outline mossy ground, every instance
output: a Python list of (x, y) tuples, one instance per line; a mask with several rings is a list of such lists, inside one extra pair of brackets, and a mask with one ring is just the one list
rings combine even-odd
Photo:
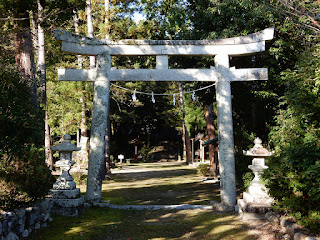
[[(122, 210), (106, 208), (89, 208), (80, 217), (54, 217), (48, 228), (38, 230), (30, 239), (37, 239), (58, 240), (62, 239), (85, 240), (107, 240), (111, 239), (122, 240), (138, 240), (151, 239), (155, 240), (168, 239), (256, 239), (247, 234), (247, 226), (234, 215), (230, 214), (220, 214), (213, 211), (203, 210), (162, 210), (152, 211), (130, 210)], [(121, 170), (112, 176), (112, 180), (103, 181), (103, 188), (102, 199), (107, 200), (114, 204), (209, 204), (211, 200), (219, 200), (219, 190), (217, 185), (205, 182), (197, 175), (196, 170), (184, 165), (168, 164), (137, 164), (127, 165)], [(85, 185), (80, 189), (85, 192)]]
[(197, 210), (163, 211), (148, 211), (126, 210), (121, 210), (105, 208), (89, 208), (84, 214), (79, 217), (54, 217), (54, 220), (48, 228), (39, 230), (31, 239), (62, 240), (109, 240), (113, 239), (118, 240), (144, 240), (151, 239), (155, 240), (170, 239), (190, 239), (194, 240), (201, 239), (256, 239), (247, 235), (247, 227), (241, 222), (237, 220), (237, 216), (225, 214), (218, 214), (211, 211)]
[[(196, 169), (183, 165), (167, 165), (163, 164), (139, 164), (131, 165), (123, 168), (123, 169), (112, 176), (112, 180), (104, 181), (103, 188), (102, 199), (110, 201), (111, 204), (142, 204), (153, 205), (158, 204), (162, 205), (173, 204), (208, 204), (214, 200), (219, 200), (219, 188), (218, 184), (209, 183), (202, 181), (201, 177), (197, 175)], [(141, 168), (142, 172), (134, 172), (137, 168)], [(131, 169), (133, 172), (129, 173)]]

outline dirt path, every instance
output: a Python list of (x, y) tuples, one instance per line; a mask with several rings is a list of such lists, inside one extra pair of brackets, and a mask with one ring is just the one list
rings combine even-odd
[[(195, 173), (195, 170), (181, 162), (155, 162), (157, 163), (141, 164), (122, 165), (121, 169), (116, 169), (111, 172), (117, 180), (122, 179), (122, 180), (126, 179), (126, 186), (129, 182), (131, 187), (140, 187), (145, 188), (144, 184), (150, 187), (150, 193), (146, 189), (145, 195), (149, 196), (149, 201), (143, 202), (143, 204), (154, 204), (155, 202), (158, 204), (183, 204), (187, 203), (196, 204), (190, 199), (184, 202), (180, 202), (179, 195), (188, 195), (195, 199), (201, 195), (204, 201), (199, 201), (200, 204), (208, 204), (212, 199), (217, 200), (219, 197), (219, 188), (218, 184), (213, 184), (208, 181), (205, 181)], [(279, 239), (284, 239), (283, 234), (280, 233), (280, 227), (272, 224), (267, 221), (259, 221), (255, 220), (247, 221), (238, 220), (249, 226), (248, 235), (252, 236), (256, 239), (266, 240)], [(188, 184), (184, 185), (185, 188), (178, 191), (171, 187), (163, 188), (162, 191), (157, 191), (155, 185), (160, 184), (160, 185), (166, 182), (171, 184), (178, 180), (181, 175), (189, 180)], [(198, 195), (196, 197), (193, 193), (197, 188)], [(152, 201), (151, 198), (157, 198), (158, 201)], [(167, 198), (166, 201), (162, 200), (162, 201), (158, 199)], [(203, 190), (202, 194), (199, 194), (199, 190)], [(142, 204), (137, 201), (133, 204)], [(133, 196), (139, 192), (134, 191)], [(151, 179), (157, 179), (156, 183)], [(119, 181), (116, 182), (119, 189)], [(126, 188), (127, 193), (131, 191)], [(204, 194), (207, 190), (208, 195)], [(113, 187), (109, 183), (109, 187)], [(189, 187), (193, 184), (193, 188)]]

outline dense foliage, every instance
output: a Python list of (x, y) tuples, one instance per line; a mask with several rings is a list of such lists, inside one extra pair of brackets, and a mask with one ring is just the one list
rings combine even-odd
[(38, 111), (31, 102), (31, 97), (29, 85), (19, 74), (15, 65), (11, 50), (1, 38), (0, 54), (2, 60), (0, 64), (0, 209), (9, 209), (20, 206), (44, 197), (49, 191), (51, 174), (45, 163), (45, 158), (41, 149), (43, 132), (42, 129), (42, 118)]
[(319, 72), (320, 63), (319, 59), (320, 53), (320, 46), (319, 44), (305, 50), (295, 68), (283, 73), (282, 78), (286, 80), (287, 86), (287, 90), (281, 102), (282, 108), (276, 118), (277, 126), (272, 128), (271, 137), (272, 142), (275, 148), (275, 155), (268, 163), (270, 167), (265, 177), (270, 190), (270, 194), (276, 198), (277, 202), (276, 207), (280, 210), (293, 216), (303, 224), (315, 230), (320, 230), (320, 209), (319, 205), (320, 197), (320, 137), (319, 126), (320, 102), (319, 93), (320, 89)]

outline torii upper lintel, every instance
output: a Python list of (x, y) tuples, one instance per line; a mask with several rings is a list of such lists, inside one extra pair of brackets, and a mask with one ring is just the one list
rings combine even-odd
[(102, 40), (76, 35), (66, 31), (60, 30), (54, 30), (55, 38), (62, 41), (62, 50), (66, 52), (85, 55), (99, 55), (106, 51), (112, 56), (148, 55), (191, 55), (212, 56), (224, 53), (230, 56), (245, 55), (263, 51), (265, 50), (265, 41), (273, 39), (274, 29), (272, 28), (268, 28), (262, 31), (244, 36), (223, 39), (209, 40), (133, 40), (129, 39), (123, 40)]

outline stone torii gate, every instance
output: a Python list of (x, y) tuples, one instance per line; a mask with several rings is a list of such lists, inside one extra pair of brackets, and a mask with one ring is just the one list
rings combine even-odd
[[(245, 36), (224, 39), (208, 40), (101, 40), (84, 37), (60, 30), (55, 30), (55, 38), (62, 41), (62, 51), (75, 54), (97, 56), (98, 60), (97, 68), (91, 70), (81, 69), (58, 69), (58, 79), (62, 81), (95, 81), (94, 90), (93, 111), (90, 144), (87, 190), (87, 201), (96, 202), (101, 200), (101, 191), (102, 183), (101, 174), (103, 170), (105, 137), (105, 129), (107, 125), (109, 98), (110, 81), (199, 81), (216, 82), (216, 93), (219, 142), (219, 151), (221, 202), (228, 206), (234, 206), (236, 202), (236, 186), (232, 110), (230, 81), (268, 80), (268, 69), (264, 68), (234, 69), (229, 67), (229, 57), (245, 55), (265, 51), (265, 41), (273, 39), (274, 29), (268, 28), (262, 31)], [(156, 69), (111, 69), (111, 56), (141, 56), (143, 55), (156, 55)], [(208, 69), (168, 69), (168, 56), (178, 56), (214, 56), (215, 66)]]

